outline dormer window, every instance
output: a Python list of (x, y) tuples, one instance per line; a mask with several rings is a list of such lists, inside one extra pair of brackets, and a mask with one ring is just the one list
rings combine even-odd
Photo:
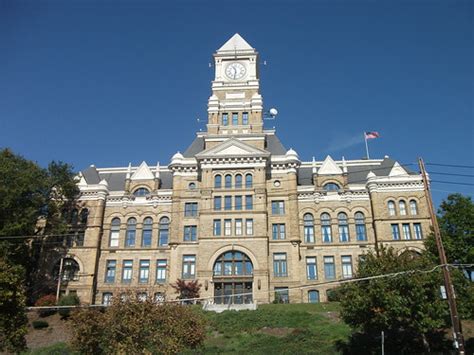
[(328, 183), (324, 185), (324, 190), (327, 191), (339, 191), (340, 187), (338, 184), (334, 183), (330, 182), (332, 183)]
[(138, 189), (134, 191), (133, 195), (136, 197), (142, 197), (146, 196), (151, 192), (146, 188), (141, 187), (143, 188), (138, 188)]

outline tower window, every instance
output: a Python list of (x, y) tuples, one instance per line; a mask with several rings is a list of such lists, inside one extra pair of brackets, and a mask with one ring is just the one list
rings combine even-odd
[(238, 125), (238, 113), (232, 113), (232, 125)]
[(329, 191), (338, 191), (340, 188), (338, 184), (334, 183), (330, 182), (332, 183), (328, 183), (324, 185), (324, 190)]
[(133, 193), (135, 197), (141, 197), (146, 196), (150, 193), (148, 189), (141, 187), (143, 188), (139, 188)]
[(243, 112), (242, 115), (242, 124), (244, 125), (248, 125), (248, 112)]
[(222, 116), (222, 125), (227, 126), (228, 124), (228, 115), (227, 113), (223, 113)]

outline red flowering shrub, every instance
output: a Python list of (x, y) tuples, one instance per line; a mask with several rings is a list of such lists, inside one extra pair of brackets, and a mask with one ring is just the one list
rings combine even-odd
[[(55, 295), (49, 294), (51, 295), (47, 295), (43, 296), (36, 301), (35, 304), (36, 307), (40, 307), (55, 306), (56, 304), (56, 299)], [(55, 310), (49, 309), (46, 309), (42, 310), (38, 310), (38, 313), (40, 317), (45, 317), (53, 314), (57, 311)]]

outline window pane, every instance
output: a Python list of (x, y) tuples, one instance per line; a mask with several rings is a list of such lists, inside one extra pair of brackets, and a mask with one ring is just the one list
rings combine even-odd
[(216, 175), (214, 178), (214, 187), (217, 188), (221, 188), (222, 184), (222, 176), (220, 175)]
[(253, 235), (253, 219), (247, 219), (246, 222), (246, 234), (249, 235)]

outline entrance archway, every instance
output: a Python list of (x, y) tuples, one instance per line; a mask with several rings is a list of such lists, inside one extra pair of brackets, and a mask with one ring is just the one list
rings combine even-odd
[(248, 304), (253, 302), (253, 265), (250, 258), (244, 253), (235, 250), (222, 253), (216, 260), (213, 267), (214, 301), (217, 304)]

